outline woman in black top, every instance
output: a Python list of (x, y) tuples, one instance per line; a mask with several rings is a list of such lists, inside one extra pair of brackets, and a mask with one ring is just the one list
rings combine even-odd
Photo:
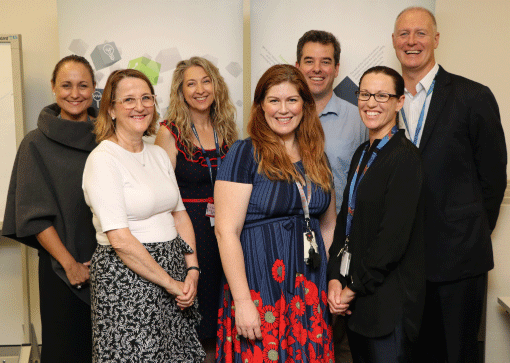
[(423, 212), (420, 201), (422, 182), (421, 159), (417, 148), (405, 137), (404, 130), (398, 130), (397, 116), (404, 103), (404, 80), (395, 70), (385, 67), (375, 67), (366, 71), (361, 78), (357, 97), (361, 118), (369, 130), (369, 140), (358, 148), (353, 157), (350, 168), (341, 211), (338, 216), (328, 269), (330, 311), (335, 314), (348, 315), (348, 335), (354, 362), (410, 362), (411, 342), (417, 337), (423, 308), (425, 283), (423, 229)]

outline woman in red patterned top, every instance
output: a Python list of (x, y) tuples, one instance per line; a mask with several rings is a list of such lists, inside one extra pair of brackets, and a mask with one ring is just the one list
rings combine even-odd
[(217, 326), (218, 308), (217, 304), (220, 293), (220, 281), (223, 273), (214, 231), (214, 211), (213, 190), (217, 169), (229, 148), (238, 138), (235, 120), (235, 108), (230, 99), (227, 86), (217, 67), (204, 58), (193, 57), (188, 60), (179, 62), (174, 72), (170, 96), (170, 102), (165, 119), (161, 124), (155, 143), (165, 149), (169, 156), (173, 165), (181, 194), (195, 231), (199, 265), (202, 271), (198, 287), (198, 295), (199, 309), (203, 319), (198, 330), (200, 338), (207, 353), (206, 362), (213, 361), (214, 357)]

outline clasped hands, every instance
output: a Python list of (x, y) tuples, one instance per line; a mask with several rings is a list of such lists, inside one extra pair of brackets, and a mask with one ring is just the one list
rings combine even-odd
[(350, 288), (346, 287), (342, 289), (342, 286), (339, 280), (334, 279), (329, 281), (328, 286), (328, 301), (330, 312), (333, 314), (341, 315), (343, 316), (352, 314), (348, 309), (351, 302), (354, 298), (355, 294)]
[(177, 306), (183, 310), (193, 305), (195, 299), (197, 294), (198, 278), (199, 272), (193, 270), (188, 272), (184, 282), (177, 281), (172, 285), (171, 289), (166, 288), (169, 293), (176, 296), (175, 298)]

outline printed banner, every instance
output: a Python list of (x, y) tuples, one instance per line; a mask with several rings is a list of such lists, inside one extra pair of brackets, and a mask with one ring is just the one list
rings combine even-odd
[[(83, 56), (89, 60), (95, 71), (97, 89), (94, 95), (94, 106), (98, 107), (106, 80), (112, 71), (124, 68), (135, 68), (146, 74), (155, 88), (160, 113), (164, 116), (168, 105), (173, 71), (178, 61), (195, 56), (201, 56), (209, 60), (218, 67), (229, 88), (231, 98), (237, 109), (238, 130), (242, 130), (243, 84), (242, 76), (243, 54), (243, 27), (242, 0), (188, 0), (155, 0), (143, 2), (135, 1), (113, 1), (91, 0), (86, 2), (74, 0), (58, 0), (59, 39), (61, 57), (74, 53)], [(90, 24), (82, 20), (94, 19)]]
[(299, 38), (308, 30), (324, 30), (333, 33), (340, 42), (341, 48), (339, 75), (335, 81), (334, 90), (337, 95), (356, 105), (355, 91), (361, 76), (366, 69), (376, 65), (386, 65), (400, 71), (400, 66), (395, 56), (391, 38), (396, 17), (404, 9), (410, 6), (421, 6), (435, 12), (435, 0), (334, 0), (318, 0), (314, 1), (304, 0), (259, 0), (251, 2), (250, 20), (251, 28), (251, 80), (252, 96), (260, 76), (271, 66), (280, 63), (296, 64), (296, 49)]

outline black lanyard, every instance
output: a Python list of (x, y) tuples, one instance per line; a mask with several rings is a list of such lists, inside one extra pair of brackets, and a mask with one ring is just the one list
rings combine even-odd
[[(202, 145), (195, 127), (193, 123), (192, 122), (191, 127), (193, 132), (200, 145), (203, 154), (206, 160), (212, 185), (213, 185), (214, 188), (214, 182), (212, 172), (212, 167), (209, 156), (208, 155)], [(217, 134), (214, 128), (213, 127), (213, 131), (215, 142), (216, 151), (217, 157), (217, 168), (219, 168), (221, 164), (220, 150), (219, 145)]]

